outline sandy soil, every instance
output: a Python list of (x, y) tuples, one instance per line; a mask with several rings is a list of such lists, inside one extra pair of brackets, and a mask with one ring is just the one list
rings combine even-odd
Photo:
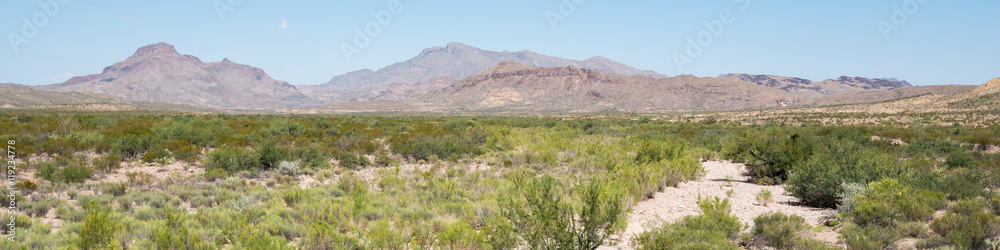
[[(748, 224), (747, 232), (753, 227), (753, 218), (766, 213), (777, 212), (802, 216), (807, 223), (814, 226), (820, 224), (825, 216), (834, 212), (833, 210), (808, 207), (797, 204), (798, 200), (785, 192), (783, 186), (765, 186), (749, 183), (745, 174), (745, 165), (727, 162), (710, 161), (703, 163), (706, 172), (705, 176), (698, 180), (679, 184), (677, 188), (669, 187), (653, 196), (654, 198), (643, 201), (635, 205), (628, 217), (628, 226), (625, 231), (614, 238), (618, 243), (616, 247), (607, 247), (603, 249), (629, 249), (628, 243), (633, 236), (647, 230), (647, 228), (660, 226), (664, 222), (674, 222), (688, 215), (696, 215), (701, 213), (697, 203), (699, 197), (714, 197), (727, 198), (727, 190), (734, 190), (733, 196), (729, 197), (732, 208), (732, 214), (739, 218), (741, 222)], [(825, 227), (819, 232), (815, 233), (814, 238), (825, 241), (829, 244), (838, 244), (836, 234)], [(758, 203), (756, 196), (764, 189), (771, 190), (773, 199), (767, 206)]]

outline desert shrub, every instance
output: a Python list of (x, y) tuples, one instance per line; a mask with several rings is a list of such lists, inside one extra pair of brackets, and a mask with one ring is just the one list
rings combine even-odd
[(435, 244), (442, 248), (453, 249), (472, 249), (483, 248), (483, 244), (485, 240), (483, 235), (478, 232), (466, 221), (457, 221), (457, 222), (446, 225), (435, 235), (438, 241)]
[(171, 157), (169, 152), (162, 148), (159, 148), (147, 151), (142, 157), (142, 161), (148, 163), (163, 163), (167, 161)]
[(297, 188), (284, 192), (284, 193), (282, 197), (285, 202), (288, 206), (293, 207), (305, 198), (308, 194), (306, 190), (298, 189)]
[(962, 214), (951, 212), (942, 217), (935, 219), (930, 228), (936, 233), (943, 236), (947, 239), (954, 245), (962, 249), (972, 249), (981, 247), (983, 244), (983, 240), (1000, 232), (1000, 224), (998, 224), (997, 216), (983, 211), (979, 211), (968, 214)]
[(71, 164), (60, 169), (54, 173), (54, 179), (61, 182), (68, 183), (82, 183), (91, 177), (92, 173), (91, 169), (85, 166), (78, 164)]
[(731, 207), (728, 199), (722, 200), (717, 198), (701, 200), (699, 204), (703, 214), (694, 216), (687, 216), (675, 223), (667, 223), (660, 227), (640, 234), (633, 238), (634, 244), (640, 249), (739, 249), (734, 242), (743, 226), (736, 217), (730, 214)]
[(668, 161), (676, 159), (682, 156), (685, 148), (684, 145), (670, 140), (653, 140), (647, 139), (640, 142), (639, 148), (636, 153), (635, 162), (640, 164), (649, 163)]
[(19, 190), (22, 190), (28, 192), (32, 192), (38, 189), (38, 186), (36, 182), (29, 180), (20, 180), (13, 186)]
[(837, 194), (837, 201), (838, 203), (837, 208), (838, 212), (843, 213), (849, 213), (853, 211), (857, 204), (858, 198), (864, 196), (867, 187), (865, 185), (857, 183), (841, 183), (841, 192)]
[(963, 150), (956, 150), (947, 154), (947, 156), (945, 164), (950, 168), (971, 168), (975, 166), (977, 160), (969, 151)]
[(299, 161), (281, 161), (278, 165), (277, 169), (279, 173), (286, 175), (297, 175), (300, 171), (300, 165)]
[(380, 167), (384, 167), (393, 166), (398, 164), (398, 162), (390, 156), (386, 154), (380, 154), (376, 156), (375, 165)]
[(873, 250), (884, 249), (895, 241), (900, 238), (900, 234), (893, 227), (884, 227), (873, 224), (862, 226), (849, 223), (846, 223), (842, 233), (845, 242), (850, 249), (860, 249)]
[(112, 145), (113, 150), (127, 157), (132, 158), (140, 155), (151, 148), (156, 143), (156, 139), (152, 134), (148, 133), (129, 133), (117, 138)]
[(290, 119), (277, 119), (276, 121), (272, 121), (268, 127), (262, 130), (262, 133), (267, 136), (298, 136), (304, 134), (308, 132), (306, 127), (301, 124)]
[(154, 232), (154, 241), (158, 249), (215, 249), (204, 241), (200, 235), (195, 231), (191, 230), (185, 225), (186, 215), (182, 213), (164, 213), (164, 223), (156, 228)]
[(298, 158), (303, 164), (303, 168), (308, 169), (322, 169), (330, 167), (330, 155), (325, 151), (318, 147), (314, 146), (298, 148), (292, 151), (289, 158)]
[(175, 159), (191, 163), (198, 161), (202, 148), (198, 146), (192, 145), (184, 145), (175, 149), (171, 152)]
[(914, 177), (910, 179), (911, 185), (922, 189), (944, 193), (950, 199), (954, 200), (972, 198), (979, 196), (988, 196), (987, 185), (991, 181), (995, 181), (997, 177), (996, 173), (989, 172), (985, 172), (975, 169), (960, 168), (942, 173), (931, 171), (927, 171), (917, 172)]
[(181, 140), (189, 142), (194, 145), (202, 147), (213, 146), (217, 144), (221, 135), (226, 135), (233, 132), (224, 121), (220, 119), (215, 119), (207, 120), (196, 118), (173, 117), (175, 118), (157, 124), (154, 129), (157, 135), (167, 140)]
[(763, 189), (756, 195), (756, 199), (758, 203), (764, 206), (768, 206), (769, 203), (773, 201), (773, 195), (771, 191), (767, 189)]
[(884, 178), (893, 178), (899, 176), (903, 173), (903, 169), (894, 157), (872, 149), (862, 147), (852, 142), (833, 142), (830, 147), (818, 153), (812, 157), (789, 178), (787, 189), (794, 196), (801, 199), (803, 203), (813, 206), (834, 208), (837, 204), (837, 194), (842, 194), (841, 183), (867, 183)]
[(446, 159), (448, 160), (460, 158), (464, 155), (477, 155), (481, 153), (480, 149), (474, 145), (466, 145), (458, 142), (454, 139), (425, 137), (415, 140), (402, 150), (398, 150), (400, 153), (408, 155), (417, 159), (428, 160), (433, 156), (439, 159)]
[(55, 174), (59, 169), (54, 162), (43, 162), (38, 166), (36, 171), (34, 175), (35, 177), (50, 181), (51, 182), (55, 182)]
[(779, 249), (809, 249), (826, 248), (823, 243), (802, 237), (803, 232), (809, 228), (802, 217), (795, 215), (787, 215), (780, 213), (771, 213), (758, 216), (754, 220), (755, 225), (752, 231), (752, 234), (756, 241), (760, 241), (764, 245), (773, 247)]
[(117, 196), (121, 196), (125, 194), (127, 189), (127, 187), (126, 183), (104, 183), (101, 187), (102, 193), (106, 194), (110, 194), (117, 197)]
[(944, 194), (914, 189), (900, 183), (894, 179), (885, 179), (880, 181), (869, 184), (865, 194), (859, 198), (852, 214), (856, 223), (860, 225), (876, 224), (883, 226), (891, 226), (898, 222), (919, 221), (928, 217), (944, 204)]
[(904, 152), (912, 156), (940, 157), (945, 156), (954, 151), (962, 150), (959, 143), (951, 140), (922, 137), (908, 144), (904, 150)]
[(371, 165), (371, 163), (368, 158), (362, 155), (355, 154), (347, 152), (342, 152), (338, 154), (337, 158), (339, 162), (341, 167), (352, 170), (362, 169), (366, 166)]
[(75, 245), (81, 249), (116, 249), (120, 248), (116, 239), (119, 231), (123, 229), (123, 226), (119, 220), (113, 217), (110, 208), (100, 205), (95, 201), (91, 201), (83, 206), (86, 213), (83, 223), (79, 231), (79, 238)]
[(268, 142), (260, 145), (256, 150), (256, 154), (258, 158), (258, 164), (265, 169), (270, 169), (278, 166), (279, 161), (283, 160), (287, 156), (287, 151), (282, 148), (278, 147), (272, 142)]
[(722, 139), (722, 155), (729, 159), (747, 163), (749, 174), (753, 179), (758, 180), (768, 179), (780, 183), (788, 179), (788, 173), (801, 162), (805, 161), (812, 155), (814, 144), (802, 135), (790, 129), (770, 128), (761, 131), (743, 131), (729, 134)]
[(105, 172), (120, 168), (120, 165), (122, 161), (122, 158), (115, 154), (109, 154), (105, 154), (101, 156), (94, 159), (93, 163), (94, 169), (100, 171)]
[(127, 172), (126, 175), (128, 186), (135, 188), (141, 188), (139, 189), (145, 188), (153, 183), (154, 179), (153, 175), (145, 172)]
[[(527, 181), (518, 187), (518, 194), (505, 200), (502, 210), (503, 217), (508, 218), (513, 226), (520, 229), (519, 236), (533, 249), (551, 249), (555, 248), (570, 249), (595, 249), (608, 239), (620, 225), (624, 208), (622, 196), (613, 192), (602, 181), (592, 181), (584, 187), (581, 193), (582, 209), (576, 212), (572, 206), (563, 200), (563, 192), (555, 182), (553, 177), (546, 175)], [(579, 218), (578, 223), (574, 218)]]
[(233, 173), (256, 168), (258, 165), (258, 159), (255, 153), (251, 150), (243, 148), (226, 147), (214, 150), (207, 155), (205, 164), (206, 170), (223, 169)]

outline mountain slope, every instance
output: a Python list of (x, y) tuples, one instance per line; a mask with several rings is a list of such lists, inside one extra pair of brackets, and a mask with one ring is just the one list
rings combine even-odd
[(173, 46), (165, 43), (159, 43), (138, 48), (137, 52), (125, 60), (105, 68), (101, 74), (75, 77), (63, 83), (38, 87), (38, 89), (64, 92), (73, 91), (105, 94), (131, 101), (174, 103), (219, 108), (266, 108), (311, 105), (319, 104), (299, 93), (295, 87), (285, 82), (274, 80), (260, 69), (232, 62), (226, 59), (220, 62), (205, 63), (196, 57), (177, 53)]
[(582, 61), (566, 59), (543, 55), (529, 51), (511, 52), (507, 51), (499, 52), (484, 50), (460, 43), (451, 43), (444, 47), (434, 47), (425, 49), (419, 55), (406, 61), (393, 64), (375, 71), (365, 69), (351, 72), (333, 78), (327, 83), (317, 86), (298, 86), (306, 95), (317, 99), (335, 102), (344, 102), (376, 99), (393, 84), (415, 84), (428, 82), (435, 78), (450, 77), (459, 80), (489, 69), (504, 61), (514, 61), (529, 65), (545, 67), (568, 66), (595, 70), (607, 73), (626, 75), (640, 75), (652, 77), (667, 77), (655, 72), (637, 69), (602, 57), (595, 57)]
[(797, 112), (847, 113), (917, 113), (940, 112), (974, 112), (979, 111), (1000, 112), (1000, 78), (995, 78), (970, 91), (947, 94), (929, 94), (889, 101), (874, 103), (855, 104), (849, 105), (806, 108), (795, 111)]
[(623, 76), (570, 66), (545, 68), (531, 66), (515, 62), (503, 62), (490, 70), (468, 77), (442, 90), (396, 102), (373, 102), (336, 105), (320, 112), (327, 111), (337, 112), (346, 110), (385, 111), (524, 113), (660, 112), (667, 111), (733, 110), (781, 106), (795, 101), (795, 96), (782, 90), (729, 79), (686, 76), (666, 78), (653, 78), (642, 76)]
[(899, 88), (912, 86), (907, 82), (894, 79), (875, 79), (859, 77), (849, 77), (845, 76), (835, 79), (828, 79), (823, 81), (815, 82), (807, 79), (792, 77), (765, 75), (739, 74), (730, 73), (719, 77), (721, 77), (749, 82), (764, 86), (772, 87), (784, 90), (806, 99), (810, 99), (846, 93), (874, 90), (889, 90)]
[(952, 94), (970, 91), (978, 87), (973, 85), (933, 85), (931, 86), (923, 86), (905, 87), (888, 90), (875, 90), (838, 94), (804, 101), (799, 105), (808, 106), (817, 106), (846, 104), (880, 102), (928, 94)]

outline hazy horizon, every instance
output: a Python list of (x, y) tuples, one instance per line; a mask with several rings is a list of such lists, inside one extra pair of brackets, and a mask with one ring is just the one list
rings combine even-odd
[[(993, 45), (1000, 37), (995, 28), (1000, 20), (993, 12), (1000, 3), (983, 1), (972, 4), (919, 0), (902, 1), (762, 2), (743, 0), (692, 3), (641, 1), (617, 2), (581, 1), (510, 1), (506, 2), (418, 1), (403, 0), (392, 6), (393, 1), (357, 2), (311, 2), (307, 4), (225, 0), (182, 3), (42, 0), (9, 2), (0, 8), (0, 29), (6, 38), (0, 50), (0, 82), (36, 85), (62, 82), (71, 77), (99, 73), (104, 67), (125, 59), (141, 46), (161, 42), (175, 45), (179, 53), (194, 55), (205, 61), (230, 60), (264, 69), (272, 77), (297, 85), (318, 85), (337, 75), (366, 68), (373, 70), (414, 57), (423, 49), (458, 42), (486, 50), (534, 51), (541, 54), (579, 60), (601, 56), (639, 68), (670, 75), (687, 74), (712, 77), (728, 73), (768, 74), (820, 80), (842, 76), (903, 79), (915, 85), (980, 84), (1000, 75), (1000, 46)], [(373, 35), (367, 44), (355, 42), (359, 29)]]

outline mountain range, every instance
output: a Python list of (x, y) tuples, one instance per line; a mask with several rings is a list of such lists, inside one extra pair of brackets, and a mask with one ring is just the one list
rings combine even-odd
[[(548, 56), (525, 50), (514, 52), (504, 51), (500, 52), (484, 50), (460, 43), (451, 43), (444, 47), (435, 46), (425, 49), (418, 55), (406, 61), (392, 64), (376, 71), (366, 69), (351, 72), (332, 78), (329, 82), (316, 86), (299, 86), (308, 97), (333, 103), (382, 99), (400, 99), (418, 94), (427, 93), (446, 87), (446, 84), (435, 84), (445, 77), (461, 79), (489, 69), (504, 61), (511, 61), (533, 66), (546, 67), (571, 66), (599, 71), (612, 74), (629, 75), (640, 75), (652, 77), (665, 77), (667, 76), (648, 70), (642, 70), (602, 57), (595, 57), (582, 61)], [(381, 98), (395, 84), (410, 84), (421, 90), (412, 93), (408, 96), (393, 96), (389, 98)]]
[[(74, 77), (62, 83), (32, 87), (36, 91), (48, 91), (88, 96), (90, 92), (102, 98), (78, 98), (68, 103), (106, 103), (105, 99), (131, 103), (169, 103), (230, 110), (258, 110), (269, 112), (303, 111), (307, 112), (350, 111), (503, 112), (529, 113), (534, 112), (650, 112), (673, 111), (717, 111), (789, 106), (826, 105), (880, 101), (929, 94), (948, 94), (971, 90), (973, 86), (934, 86), (914, 87), (906, 81), (845, 76), (816, 82), (806, 79), (771, 75), (727, 74), (718, 77), (668, 76), (647, 70), (642, 70), (602, 57), (594, 57), (582, 61), (542, 55), (531, 51), (499, 52), (480, 49), (460, 43), (451, 43), (444, 47), (430, 47), (407, 61), (392, 64), (377, 70), (359, 70), (340, 75), (321, 85), (293, 85), (270, 77), (261, 69), (224, 59), (220, 62), (203, 62), (195, 56), (179, 54), (171, 44), (158, 43), (141, 47), (131, 56), (106, 68), (99, 74)], [(28, 105), (5, 104), (8, 108), (36, 105), (39, 101), (23, 99)], [(59, 99), (54, 95), (33, 92), (25, 95), (46, 96)], [(25, 93), (22, 86), (6, 84)]]
[(42, 86), (37, 89), (61, 92), (85, 92), (109, 95), (132, 101), (175, 103), (217, 108), (233, 108), (240, 109), (289, 107), (315, 105), (321, 104), (303, 95), (293, 86), (283, 81), (274, 80), (261, 69), (235, 63), (227, 59), (217, 62), (206, 63), (194, 56), (179, 54), (171, 44), (159, 43), (139, 48), (134, 54), (125, 60), (104, 68), (103, 73), (74, 77), (60, 84)]

